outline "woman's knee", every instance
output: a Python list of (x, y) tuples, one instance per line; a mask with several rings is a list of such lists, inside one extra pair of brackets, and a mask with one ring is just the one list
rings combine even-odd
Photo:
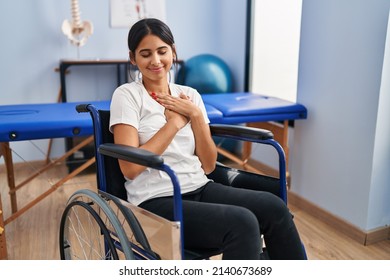
[(260, 230), (258, 220), (254, 213), (248, 209), (243, 207), (233, 206), (229, 209), (228, 217), (228, 221), (232, 230), (235, 230), (240, 236), (244, 235), (248, 235), (252, 236), (256, 238), (260, 237)]
[(278, 197), (274, 195), (270, 194), (263, 198), (263, 206), (256, 211), (255, 213), (259, 220), (260, 226), (263, 233), (267, 232), (270, 233), (270, 230), (278, 228), (279, 226), (283, 227), (292, 224), (292, 216), (285, 202)]
[(261, 219), (266, 219), (269, 217), (276, 218), (280, 216), (283, 216), (289, 211), (286, 205), (282, 199), (275, 195), (267, 192), (255, 192), (247, 200), (243, 206), (249, 209), (254, 212), (257, 217)]

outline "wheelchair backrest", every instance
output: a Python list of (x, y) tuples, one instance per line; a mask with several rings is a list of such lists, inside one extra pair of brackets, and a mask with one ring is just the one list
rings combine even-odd
[[(96, 120), (92, 113), (93, 124), (95, 129), (95, 133), (101, 133), (100, 136), (101, 141), (98, 137), (95, 137), (95, 145), (96, 165), (96, 169), (101, 172), (97, 172), (97, 180), (98, 188), (124, 200), (127, 200), (127, 196), (126, 191), (124, 185), (125, 179), (120, 169), (119, 164), (117, 159), (110, 157), (100, 155), (97, 150), (100, 145), (104, 143), (114, 143), (113, 134), (109, 130), (110, 111), (106, 110), (97, 110), (97, 114), (100, 120)], [(98, 144), (97, 141), (100, 141)], [(105, 176), (100, 175), (104, 174)]]

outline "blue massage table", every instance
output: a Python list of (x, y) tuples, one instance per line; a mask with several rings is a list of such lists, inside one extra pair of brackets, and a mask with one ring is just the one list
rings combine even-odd
[[(74, 107), (80, 103), (53, 103), (49, 104), (33, 104), (0, 106), (0, 156), (3, 156), (7, 174), (12, 213), (7, 219), (3, 220), (3, 214), (0, 198), (0, 249), (7, 249), (1, 242), (6, 237), (1, 233), (6, 225), (18, 217), (51, 193), (68, 180), (72, 178), (94, 163), (94, 158), (90, 160), (51, 186), (48, 190), (31, 201), (22, 208), (18, 210), (16, 194), (16, 191), (27, 184), (32, 180), (58, 163), (66, 159), (80, 149), (93, 141), (92, 133), (93, 134), (91, 117), (86, 114), (78, 114)], [(12, 151), (9, 142), (16, 141), (22, 141), (38, 139), (48, 139), (74, 137), (76, 136), (86, 136), (87, 138), (60, 157), (48, 163), (43, 167), (36, 170), (26, 179), (16, 185), (15, 180), (12, 155)], [(91, 102), (100, 108), (105, 109), (109, 109), (109, 102), (105, 101), (101, 102)], [(0, 259), (5, 254), (0, 251)]]
[(211, 123), (234, 124), (259, 122), (280, 121), (303, 119), (307, 118), (307, 110), (303, 105), (276, 98), (263, 95), (245, 92), (239, 93), (206, 94), (201, 95), (203, 100), (206, 105)]
[[(286, 165), (288, 165), (289, 150), (288, 141), (288, 134), (289, 122), (300, 119), (307, 119), (307, 110), (302, 104), (291, 102), (277, 98), (255, 93), (240, 92), (234, 93), (203, 94), (202, 97), (207, 109), (211, 123), (234, 124), (243, 124), (247, 126), (260, 128), (269, 130), (273, 132), (275, 140), (279, 142), (285, 151), (286, 157)], [(246, 141), (243, 145), (241, 158), (239, 158), (220, 147), (217, 147), (219, 153), (239, 164), (243, 168), (254, 172), (258, 172), (262, 173), (259, 168), (254, 168), (249, 162), (252, 149), (252, 143)], [(272, 173), (272, 168), (262, 164), (262, 168)]]
[[(0, 121), (1, 125), (0, 132), (0, 142), (21, 141), (39, 139), (61, 138), (79, 136), (89, 136), (93, 134), (91, 117), (85, 114), (79, 114), (75, 109), (76, 105), (81, 102), (73, 103), (59, 103), (37, 104), (13, 105), (0, 106)], [(91, 102), (100, 108), (105, 109), (109, 109), (109, 101), (99, 101), (97, 102)]]
[[(94, 163), (94, 159), (90, 159), (81, 166), (51, 186), (48, 190), (26, 204), (23, 208), (19, 209), (17, 205), (16, 191), (27, 184), (32, 180), (58, 163), (66, 159), (80, 149), (93, 141), (93, 131), (91, 118), (86, 114), (78, 114), (75, 108), (78, 103), (25, 104), (21, 105), (10, 105), (0, 106), (0, 156), (3, 156), (7, 174), (12, 214), (6, 219), (3, 218), (3, 210), (0, 196), (0, 259), (5, 259), (7, 255), (6, 250), (4, 227), (54, 191), (61, 185), (81, 172)], [(9, 142), (39, 139), (48, 139), (74, 137), (76, 136), (85, 136), (87, 138), (57, 159), (48, 163), (43, 167), (35, 171), (26, 179), (16, 185), (15, 180), (13, 164), (12, 153)], [(109, 109), (109, 101), (102, 101), (100, 102), (89, 102), (102, 109)]]
[[(92, 120), (88, 114), (78, 114), (75, 109), (76, 105), (83, 103), (94, 104), (98, 109), (108, 110), (110, 101), (94, 101), (92, 102), (78, 102), (39, 104), (9, 105), (0, 106), (0, 140), (1, 146), (0, 153), (4, 158), (11, 201), (12, 215), (3, 222), (2, 216), (1, 199), (0, 200), (0, 233), (5, 225), (19, 216), (55, 190), (65, 182), (78, 174), (94, 163), (94, 158), (90, 159), (56, 183), (47, 191), (26, 205), (22, 209), (18, 210), (16, 198), (16, 191), (47, 169), (66, 158), (93, 141), (93, 136)], [(307, 118), (307, 111), (305, 107), (299, 104), (254, 93), (242, 92), (240, 93), (206, 94), (202, 95), (209, 118), (211, 123), (234, 124), (243, 124), (268, 129), (274, 132), (275, 139), (280, 142), (283, 148), (287, 151), (287, 136), (288, 122), (292, 120), (303, 119)], [(66, 152), (63, 156), (51, 162), (18, 185), (15, 185), (12, 156), (9, 142), (39, 139), (69, 138), (84, 135), (86, 139)], [(219, 152), (229, 157), (243, 166), (248, 167), (246, 159), (240, 159), (219, 147)], [(248, 157), (250, 153), (250, 146), (244, 146), (243, 157)], [(269, 122), (277, 122), (276, 128), (269, 126)]]

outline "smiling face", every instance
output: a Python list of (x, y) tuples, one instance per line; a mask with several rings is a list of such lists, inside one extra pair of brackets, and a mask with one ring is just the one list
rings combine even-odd
[(144, 82), (148, 83), (150, 81), (156, 82), (167, 78), (167, 74), (170, 70), (175, 56), (175, 52), (173, 48), (169, 45), (163, 41), (157, 36), (149, 34), (142, 39), (134, 52), (130, 52), (130, 56), (131, 62), (138, 67), (142, 74), (142, 78)]

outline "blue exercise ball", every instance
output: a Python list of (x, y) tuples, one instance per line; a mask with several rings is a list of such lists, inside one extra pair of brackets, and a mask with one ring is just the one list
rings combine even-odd
[[(201, 54), (188, 59), (181, 67), (178, 72), (177, 79), (178, 84), (186, 85), (196, 89), (200, 94), (215, 93), (223, 93), (232, 92), (233, 88), (232, 83), (232, 75), (230, 70), (226, 63), (220, 58), (214, 55), (208, 54)], [(239, 143), (235, 140), (218, 137), (213, 136), (213, 139), (217, 146), (219, 146), (231, 152), (235, 153)], [(217, 161), (223, 162), (226, 158), (219, 154)]]
[(179, 69), (177, 77), (177, 83), (195, 88), (200, 94), (211, 93), (217, 93), (232, 92), (232, 74), (227, 64), (220, 58), (214, 55), (208, 54), (202, 54), (193, 57), (184, 62), (184, 64)]

